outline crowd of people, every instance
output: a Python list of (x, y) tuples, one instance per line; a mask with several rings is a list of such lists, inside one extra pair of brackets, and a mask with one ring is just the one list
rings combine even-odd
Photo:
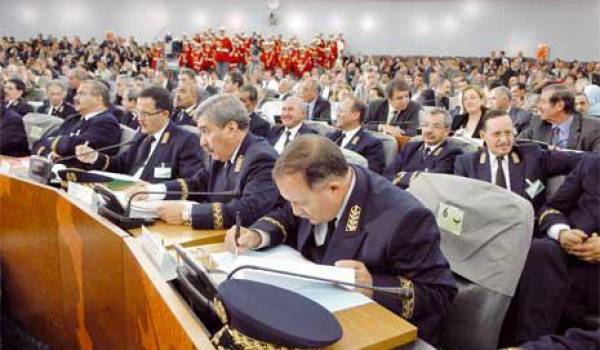
[[(531, 349), (561, 342), (583, 349), (599, 343), (600, 329), (584, 330), (578, 322), (586, 313), (600, 314), (600, 85), (600, 62), (540, 60), (498, 51), (482, 58), (361, 56), (351, 55), (342, 34), (318, 35), (306, 46), (296, 38), (264, 37), (260, 33), (228, 35), (223, 28), (216, 33), (209, 29), (190, 38), (171, 39), (146, 45), (108, 33), (103, 42), (40, 35), (26, 42), (4, 37), (0, 42), (0, 154), (19, 157), (33, 155), (54, 159), (76, 154), (65, 166), (130, 174), (142, 182), (135, 190), (182, 192), (154, 199), (181, 199), (186, 201), (166, 201), (156, 209), (160, 218), (169, 224), (191, 224), (194, 228), (217, 229), (233, 227), (237, 212), (244, 227), (239, 237), (228, 230), (225, 243), (240, 250), (266, 248), (283, 242), (291, 245), (314, 262), (355, 268), (358, 282), (365, 285), (408, 288), (413, 292), (409, 298), (397, 299), (367, 289), (360, 291), (416, 325), (422, 338), (435, 344), (440, 326), (457, 291), (449, 264), (440, 249), (439, 231), (432, 213), (405, 191), (422, 172), (447, 173), (493, 183), (531, 202), (536, 222), (529, 255), (501, 337), (503, 344)], [(23, 118), (53, 116), (65, 121), (29, 144)], [(104, 147), (119, 144), (123, 127), (136, 131), (131, 147), (123, 151), (93, 152)], [(193, 197), (189, 191), (240, 191), (241, 198)], [(568, 176), (554, 197), (546, 196), (547, 179), (560, 175)], [(390, 157), (383, 144), (390, 141), (399, 146)], [(349, 231), (354, 239), (340, 244)], [(382, 232), (376, 237), (368, 229)], [(545, 294), (536, 290), (544, 284)], [(555, 340), (570, 328), (562, 340)]]

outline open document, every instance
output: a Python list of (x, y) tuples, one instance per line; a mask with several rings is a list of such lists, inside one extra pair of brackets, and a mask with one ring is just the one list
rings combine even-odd
[[(240, 256), (227, 252), (211, 254), (211, 257), (217, 268), (229, 272), (233, 271), (237, 267), (250, 265), (334, 280), (344, 282), (355, 283), (355, 273), (353, 269), (316, 264), (306, 259), (297, 251), (284, 244), (265, 251), (250, 251)], [(299, 293), (317, 302), (330, 311), (334, 312), (368, 303), (372, 300), (355, 291), (340, 287), (329, 283), (272, 273), (247, 269), (237, 272), (233, 278), (244, 278), (270, 284)]]

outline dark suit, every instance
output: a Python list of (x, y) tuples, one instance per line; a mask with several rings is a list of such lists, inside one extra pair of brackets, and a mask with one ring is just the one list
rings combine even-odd
[(177, 108), (172, 114), (171, 119), (175, 124), (180, 125), (187, 125), (196, 126), (196, 123), (193, 115), (186, 112), (186, 108)]
[(7, 101), (6, 105), (7, 109), (9, 109), (17, 113), (18, 114), (22, 117), (29, 113), (33, 113), (33, 107), (26, 102), (22, 99), (18, 99), (9, 103)]
[[(52, 152), (59, 156), (67, 156), (74, 155), (76, 146), (87, 142), (90, 147), (97, 149), (108, 146), (118, 144), (120, 140), (121, 134), (120, 128), (117, 119), (107, 110), (106, 110), (86, 120), (78, 114), (68, 117), (59, 128), (35, 142), (32, 147), (32, 153), (46, 157)], [(85, 168), (85, 165), (76, 160), (65, 161), (65, 165)], [(109, 154), (115, 154), (119, 151), (116, 148), (107, 152)]]
[[(373, 136), (365, 130), (361, 128), (346, 145), (345, 148), (361, 155), (367, 160), (369, 169), (379, 174), (382, 172), (385, 164), (385, 158), (382, 141)], [(326, 135), (328, 138), (335, 142), (341, 141), (343, 131), (339, 130)]]
[[(600, 120), (597, 118), (583, 117), (578, 113), (573, 115), (573, 120), (571, 125), (566, 148), (585, 151), (600, 151)], [(540, 141), (551, 144), (552, 140), (552, 124), (544, 121), (538, 116), (533, 116), (530, 127), (520, 134), (518, 138)]]
[(120, 124), (127, 126), (133, 130), (137, 130), (139, 127), (138, 116), (136, 112), (124, 111), (124, 113), (120, 116), (118, 120)]
[[(413, 136), (417, 134), (417, 130), (419, 123), (419, 114), (421, 107), (419, 104), (413, 101), (409, 101), (407, 108), (395, 116), (389, 124), (398, 126), (400, 128), (405, 131), (406, 135)], [(387, 99), (381, 99), (369, 103), (366, 113), (365, 123), (369, 129), (377, 131), (379, 124), (387, 124), (387, 120), (389, 112), (389, 103)]]
[(357, 166), (352, 166), (355, 177), (355, 185), (339, 221), (332, 232), (328, 233), (324, 245), (316, 246), (313, 231), (314, 226), (307, 220), (294, 216), (291, 205), (286, 201), (251, 226), (270, 235), (270, 246), (286, 243), (299, 251), (307, 258), (317, 263), (331, 265), (342, 259), (358, 260), (364, 263), (372, 276), (374, 286), (391, 287), (405, 287), (414, 290), (414, 298), (403, 300), (392, 295), (374, 292), (373, 300), (405, 318), (418, 327), (420, 337), (428, 341), (435, 341), (439, 323), (446, 313), (456, 292), (454, 281), (449, 265), (440, 249), (440, 236), (433, 214), (410, 194), (394, 186), (382, 177)]
[[(555, 334), (559, 329), (559, 323), (563, 322), (567, 327), (577, 324), (586, 313), (600, 314), (600, 264), (587, 262), (567, 253), (555, 239), (548, 238), (534, 239), (521, 277), (520, 284), (513, 306), (518, 320), (513, 328), (515, 333), (515, 343), (534, 340), (544, 335)], [(582, 231), (590, 237), (594, 233), (600, 233), (600, 158), (600, 153), (588, 153), (582, 159), (574, 171), (566, 178), (564, 183), (544, 207), (539, 219), (541, 232), (547, 233), (549, 228), (556, 224), (565, 224)], [(545, 289), (540, 293), (540, 285)]]
[[(469, 117), (469, 113), (463, 113), (465, 114), (460, 114), (453, 117), (451, 128), (453, 132), (457, 131), (458, 129), (465, 128), (467, 125)], [(484, 108), (482, 108), (481, 116), (477, 125), (475, 129), (471, 135), (466, 135), (472, 138), (480, 138), (480, 132), (483, 128), (483, 124), (484, 116), (487, 110)]]
[(328, 122), (326, 123), (331, 124), (331, 105), (329, 101), (324, 99), (320, 96), (318, 96), (315, 102), (314, 107), (312, 111), (312, 115), (307, 115), (306, 119), (308, 120), (323, 121)]
[(528, 128), (531, 122), (533, 115), (532, 113), (528, 111), (518, 107), (511, 107), (509, 111), (510, 116), (516, 129), (517, 133), (520, 133)]
[(15, 112), (0, 105), (0, 155), (19, 157), (28, 156), (30, 155), (26, 133), (21, 117)]
[[(267, 139), (270, 144), (274, 146), (277, 142), (285, 130), (285, 126), (281, 125), (274, 125), (270, 130)], [(298, 131), (296, 138), (300, 135), (307, 134), (320, 134), (316, 130), (312, 128), (308, 125), (302, 122), (302, 125)]]
[[(242, 142), (233, 164), (212, 160), (207, 169), (203, 168), (190, 178), (166, 182), (167, 191), (208, 191), (212, 192), (237, 190), (241, 194), (240, 198), (232, 199), (226, 199), (214, 197), (191, 197), (201, 203), (193, 205), (191, 219), (193, 228), (216, 229), (221, 229), (230, 227), (235, 224), (236, 212), (240, 211), (241, 225), (248, 226), (271, 209), (277, 200), (279, 195), (271, 176), (271, 171), (277, 157), (277, 154), (264, 138), (248, 133)], [(178, 196), (167, 196), (167, 199), (172, 199)], [(181, 199), (186, 199), (188, 195), (182, 195)]]
[[(512, 151), (509, 155), (509, 178), (511, 191), (530, 201), (534, 208), (536, 215), (546, 201), (545, 190), (532, 198), (526, 193), (527, 184), (526, 179), (533, 183), (538, 180), (545, 186), (548, 178), (552, 176), (567, 174), (574, 169), (581, 158), (581, 154), (573, 152), (557, 151), (546, 151), (535, 145), (514, 145)], [(454, 173), (457, 175), (477, 179), (488, 182), (492, 179), (490, 163), (487, 148), (480, 151), (463, 155), (456, 158)]]
[(270, 123), (263, 118), (256, 112), (252, 112), (249, 116), (250, 121), (249, 126), (250, 132), (258, 136), (267, 138), (271, 127)]
[(520, 345), (518, 349), (527, 350), (591, 350), (593, 349), (598, 350), (600, 342), (600, 329), (592, 330), (584, 330), (576, 328), (568, 329), (564, 336), (551, 335), (542, 337), (540, 339)]
[[(151, 183), (162, 182), (178, 178), (191, 177), (203, 167), (204, 152), (200, 146), (198, 138), (195, 134), (185, 130), (170, 121), (160, 140), (154, 142), (159, 142), (147, 162), (141, 174), (140, 179)], [(92, 167), (96, 169), (118, 173), (135, 174), (142, 164), (136, 164), (144, 147), (144, 139), (149, 135), (138, 132), (134, 139), (134, 143), (124, 152), (116, 156), (100, 155)], [(155, 168), (170, 168), (167, 174), (156, 176)]]
[[(62, 119), (65, 119), (70, 116), (77, 113), (77, 111), (74, 106), (67, 102), (62, 102), (58, 107), (54, 109), (51, 115), (56, 116)], [(50, 104), (48, 100), (46, 100), (43, 105), (38, 108), (37, 113), (43, 114), (47, 114), (50, 108)]]
[(425, 146), (423, 141), (416, 141), (410, 142), (405, 145), (397, 156), (393, 163), (386, 168), (383, 175), (401, 188), (405, 188), (409, 187), (411, 181), (422, 172), (443, 173), (452, 174), (454, 171), (454, 163), (457, 156), (463, 153), (460, 148), (451, 144), (447, 139), (437, 148), (431, 151), (430, 155), (425, 155), (424, 151)]

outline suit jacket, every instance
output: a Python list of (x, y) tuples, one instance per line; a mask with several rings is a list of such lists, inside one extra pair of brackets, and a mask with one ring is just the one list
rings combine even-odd
[(454, 280), (448, 263), (440, 250), (440, 235), (433, 214), (409, 193), (399, 189), (383, 178), (358, 166), (352, 166), (355, 177), (355, 184), (346, 206), (333, 232), (326, 237), (320, 258), (311, 253), (315, 248), (313, 226), (308, 220), (295, 216), (289, 203), (283, 202), (266, 216), (257, 221), (251, 228), (261, 230), (270, 236), (270, 246), (285, 243), (300, 251), (304, 256), (320, 264), (333, 265), (337, 260), (348, 259), (357, 260), (364, 263), (372, 276), (374, 286), (389, 287), (405, 287), (413, 290), (413, 297), (404, 300), (388, 294), (374, 292), (373, 299), (387, 308), (410, 321), (418, 327), (420, 337), (430, 342), (435, 340), (439, 323), (446, 313), (456, 292)]
[[(120, 142), (121, 132), (117, 119), (107, 110), (94, 116), (88, 120), (83, 119), (80, 114), (73, 115), (67, 118), (60, 127), (34, 143), (32, 147), (32, 153), (38, 155), (46, 157), (52, 152), (59, 156), (67, 156), (74, 155), (76, 146), (87, 142), (90, 147), (97, 149), (117, 144)], [(86, 168), (88, 166), (74, 159), (63, 163), (68, 166), (75, 167)], [(116, 154), (119, 150), (116, 148), (107, 152), (107, 154)]]
[(596, 153), (587, 153), (581, 160), (575, 170), (568, 175), (564, 182), (555, 194), (546, 204), (539, 217), (540, 231), (545, 233), (553, 224), (568, 224), (573, 228), (579, 229), (589, 235), (595, 232), (600, 234), (600, 190), (600, 154)]
[[(526, 188), (528, 187), (527, 180), (534, 184), (538, 179), (545, 187), (547, 178), (553, 176), (566, 174), (575, 168), (581, 158), (581, 154), (573, 152), (557, 151), (550, 151), (542, 150), (538, 145), (515, 145), (509, 157), (509, 172), (511, 191), (530, 201), (532, 204), (537, 214), (546, 200), (545, 191), (543, 191), (532, 199), (526, 192)], [(477, 179), (488, 182), (492, 179), (490, 163), (487, 149), (476, 152), (465, 154), (456, 158), (455, 167), (455, 174), (461, 176)]]
[[(419, 123), (419, 114), (421, 107), (419, 104), (411, 100), (406, 109), (394, 117), (390, 124), (395, 125), (404, 130), (407, 136), (413, 136), (417, 134), (417, 130)], [(369, 129), (377, 131), (379, 124), (387, 124), (387, 120), (389, 112), (389, 103), (387, 99), (381, 99), (369, 103), (366, 113), (365, 123)]]
[[(454, 132), (459, 129), (466, 127), (469, 117), (468, 113), (465, 113), (454, 116), (452, 121), (451, 130)], [(480, 132), (483, 127), (483, 122), (484, 118), (483, 117), (488, 109), (482, 108), (482, 112), (481, 117), (475, 129), (471, 135), (467, 135), (472, 138), (480, 138)]]
[(315, 102), (315, 105), (313, 109), (313, 116), (307, 116), (306, 120), (324, 121), (331, 125), (331, 105), (329, 101), (324, 99), (320, 96), (318, 96)]
[(196, 122), (194, 120), (193, 115), (187, 113), (185, 109), (186, 108), (179, 108), (175, 109), (175, 110), (172, 114), (171, 119), (175, 124), (180, 125), (187, 125), (196, 126)]
[(528, 111), (518, 107), (513, 107), (509, 110), (509, 114), (518, 133), (520, 133), (528, 128), (531, 122), (533, 115), (532, 113)]
[(7, 103), (6, 107), (11, 110), (18, 114), (22, 117), (29, 113), (33, 113), (33, 107), (26, 102), (22, 99), (17, 99), (19, 100), (14, 101), (8, 105)]
[[(65, 119), (70, 116), (77, 113), (77, 111), (74, 106), (67, 102), (63, 101), (58, 108), (53, 111), (52, 115), (56, 116), (62, 119)], [(37, 113), (43, 114), (47, 114), (50, 108), (50, 104), (48, 100), (45, 100), (43, 105), (37, 109)]]
[(249, 116), (250, 120), (249, 125), (250, 132), (258, 136), (267, 138), (271, 127), (269, 123), (256, 112), (252, 112)]
[[(382, 172), (385, 164), (385, 158), (382, 141), (373, 136), (363, 129), (361, 128), (352, 139), (345, 147), (345, 148), (355, 152), (363, 156), (368, 162), (369, 169), (379, 174)], [(335, 142), (342, 137), (342, 130), (338, 130), (327, 135), (328, 138)]]
[[(578, 113), (574, 113), (566, 148), (591, 152), (592, 151), (600, 151), (600, 120), (596, 118), (583, 117)], [(539, 116), (534, 116), (530, 126), (518, 136), (521, 138), (545, 142), (550, 144), (552, 140), (552, 124), (542, 120)]]
[[(201, 203), (193, 205), (191, 219), (193, 228), (216, 229), (221, 229), (230, 227), (235, 224), (236, 212), (240, 211), (241, 225), (248, 226), (271, 209), (277, 200), (279, 195), (271, 176), (271, 171), (278, 155), (273, 148), (264, 138), (248, 133), (241, 144), (233, 164), (212, 160), (207, 168), (202, 168), (191, 177), (165, 182), (168, 191), (208, 191), (212, 192), (237, 190), (241, 194), (239, 198), (225, 198), (214, 196), (196, 196), (191, 198)], [(188, 195), (184, 193), (180, 199), (187, 199)], [(173, 199), (178, 197), (171, 195), (166, 199)]]
[(425, 146), (423, 141), (414, 141), (406, 144), (393, 162), (385, 170), (383, 175), (401, 188), (405, 188), (409, 187), (411, 181), (422, 172), (443, 173), (452, 174), (454, 171), (454, 166), (455, 158), (463, 153), (459, 147), (452, 145), (447, 139), (427, 157), (424, 153)]
[[(162, 182), (178, 178), (191, 177), (203, 167), (203, 162), (204, 152), (201, 147), (197, 136), (169, 121), (168, 125), (163, 134), (160, 140), (154, 142), (159, 142), (156, 146), (152, 154), (146, 164), (140, 176), (141, 180), (153, 183)], [(124, 152), (115, 156), (110, 156), (102, 153), (91, 167), (111, 172), (129, 174), (133, 175), (138, 169), (135, 163), (139, 152), (142, 152), (141, 147), (147, 135), (138, 131), (134, 139), (134, 143)], [(158, 168), (169, 168), (168, 174), (161, 175), (154, 171)]]
[(138, 116), (133, 112), (128, 111), (124, 111), (124, 112), (118, 119), (119, 123), (128, 127), (136, 131), (139, 127)]
[[(281, 125), (275, 125), (270, 129), (269, 134), (267, 138), (268, 142), (273, 146), (275, 145), (285, 130), (285, 126)], [(320, 134), (316, 130), (312, 128), (307, 124), (303, 123), (297, 133), (296, 137), (300, 135), (307, 134)]]
[(584, 350), (597, 349), (600, 341), (600, 329), (590, 330), (585, 330), (577, 328), (571, 328), (566, 331), (565, 336), (553, 335), (547, 335), (533, 341), (530, 341), (520, 345), (518, 349), (527, 350)]
[(0, 106), (0, 155), (12, 156), (17, 157), (29, 156), (30, 154), (26, 133), (22, 119), (20, 115), (10, 109), (6, 109), (4, 106)]

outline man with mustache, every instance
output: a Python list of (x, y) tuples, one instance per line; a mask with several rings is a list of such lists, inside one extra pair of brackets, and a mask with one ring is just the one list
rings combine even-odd
[(485, 143), (485, 149), (457, 157), (455, 164), (455, 174), (492, 183), (518, 194), (531, 202), (537, 215), (545, 201), (545, 193), (546, 181), (549, 177), (568, 173), (575, 167), (582, 156), (578, 153), (563, 151), (545, 151), (535, 144), (515, 145), (515, 130), (511, 118), (506, 111), (490, 110), (485, 114), (480, 135)]

